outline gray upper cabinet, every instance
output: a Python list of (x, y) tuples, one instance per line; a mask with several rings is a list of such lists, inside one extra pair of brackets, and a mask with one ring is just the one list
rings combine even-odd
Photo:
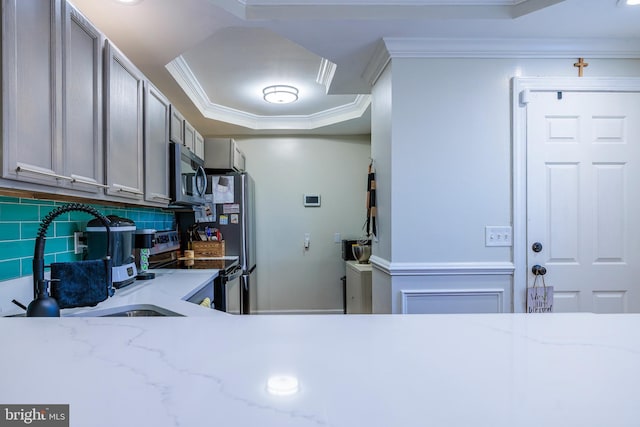
[(158, 90), (149, 85), (146, 91), (146, 132), (148, 136), (145, 148), (145, 77), (117, 48), (104, 38), (103, 34), (71, 4), (63, 0), (1, 0), (2, 105), (0, 109), (2, 127), (0, 187), (88, 198), (166, 207), (170, 203), (168, 178), (169, 162), (168, 142), (170, 134), (184, 144), (184, 119)]
[(194, 152), (195, 141), (196, 135), (196, 131), (194, 127), (188, 122), (185, 119), (184, 124), (184, 145), (188, 148), (193, 152)]
[(194, 152), (197, 156), (204, 160), (204, 138), (200, 133), (196, 131), (195, 133)]
[(102, 114), (103, 54), (104, 39), (102, 34), (69, 3), (64, 3), (63, 8), (64, 15), (63, 28), (63, 51), (64, 67), (63, 90), (64, 97), (63, 120), (63, 145), (64, 175), (72, 178), (67, 184), (75, 190), (89, 191), (95, 193), (104, 189)]
[(144, 76), (116, 47), (107, 40), (105, 47), (105, 153), (106, 166), (107, 194), (130, 199), (142, 200), (144, 195), (143, 184), (143, 90)]
[(170, 141), (176, 143), (184, 145), (184, 118), (180, 112), (172, 105), (170, 111), (171, 109), (170, 130)]
[(145, 139), (144, 143), (145, 175), (145, 201), (155, 205), (166, 206), (170, 203), (169, 184), (169, 141), (170, 119), (170, 101), (150, 83), (146, 81), (145, 86), (144, 110), (145, 114)]
[(230, 171), (241, 172), (245, 171), (246, 163), (246, 159), (244, 154), (239, 148), (235, 140), (230, 138), (205, 138), (204, 146), (205, 156), (205, 168), (221, 171)]
[(11, 179), (65, 188), (73, 195), (76, 191), (98, 193), (104, 186), (102, 159), (102, 37), (99, 31), (70, 5), (59, 0), (3, 0), (3, 71), (5, 75), (3, 82), (3, 154), (2, 177)]
[(2, 0), (2, 99), (3, 139), (2, 176), (6, 178), (57, 186), (61, 180), (65, 180), (62, 169), (62, 150), (61, 91), (60, 82), (62, 70), (61, 57), (61, 2), (57, 0)]

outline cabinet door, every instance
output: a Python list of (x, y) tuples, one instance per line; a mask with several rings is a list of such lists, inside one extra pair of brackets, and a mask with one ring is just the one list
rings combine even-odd
[(346, 266), (346, 308), (347, 314), (367, 314), (372, 313), (371, 274), (371, 268), (358, 265), (356, 261), (347, 261)]
[(170, 134), (170, 141), (179, 144), (184, 144), (184, 118), (180, 112), (172, 105), (170, 111), (171, 109)]
[(64, 12), (63, 31), (63, 57), (65, 66), (63, 82), (64, 104), (63, 150), (64, 174), (72, 179), (68, 184), (72, 189), (97, 193), (104, 188), (103, 158), (102, 109), (103, 58), (102, 51), (104, 40), (100, 32), (69, 3), (64, 3), (63, 8)]
[(189, 122), (185, 121), (184, 122), (184, 145), (188, 148), (193, 152), (195, 152), (195, 139), (196, 133), (195, 129)]
[(194, 152), (196, 155), (202, 159), (204, 159), (204, 138), (200, 133), (196, 131), (195, 133)]
[(2, 177), (50, 185), (58, 185), (58, 181), (66, 179), (61, 174), (62, 155), (61, 150), (62, 137), (60, 76), (62, 71), (60, 38), (61, 24), (61, 2), (57, 0), (2, 0), (2, 88), (3, 144)]
[(169, 186), (169, 140), (170, 118), (170, 104), (167, 98), (150, 83), (145, 82), (145, 139), (144, 148), (145, 170), (145, 200), (151, 203), (166, 206), (170, 203)]
[(246, 159), (244, 153), (238, 148), (237, 143), (233, 141), (231, 153), (232, 153), (231, 164), (233, 165), (233, 169), (239, 172), (241, 172), (245, 170)]
[(105, 144), (107, 193), (125, 198), (142, 200), (143, 194), (143, 75), (117, 48), (107, 41), (105, 49)]

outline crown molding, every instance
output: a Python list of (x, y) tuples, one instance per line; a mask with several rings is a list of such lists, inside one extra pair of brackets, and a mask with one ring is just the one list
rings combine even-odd
[(384, 38), (378, 45), (362, 76), (373, 86), (386, 66), (393, 58), (484, 58), (488, 59), (509, 58), (572, 58), (583, 57), (605, 59), (640, 59), (640, 39), (576, 39), (572, 38), (552, 39), (511, 39), (423, 38), (391, 38)]
[[(204, 116), (208, 118), (256, 130), (309, 130), (338, 123), (357, 118), (362, 116), (370, 104), (371, 100), (371, 95), (356, 95), (354, 101), (340, 106), (307, 115), (290, 115), (268, 116), (254, 114), (246, 111), (232, 108), (212, 102), (183, 57), (179, 56), (165, 66), (168, 71), (185, 93)], [(331, 62), (322, 63), (318, 77), (329, 83), (335, 69), (335, 63), (332, 71)]]
[(379, 41), (375, 48), (372, 56), (362, 74), (363, 79), (373, 87), (384, 70), (391, 60), (391, 54), (386, 45), (384, 39)]
[(316, 80), (317, 83), (323, 85), (325, 88), (325, 93), (328, 93), (331, 83), (335, 74), (336, 68), (336, 64), (322, 57)]
[(300, 0), (209, 0), (243, 20), (253, 21), (274, 19), (279, 20), (322, 19), (379, 19), (383, 18), (402, 19), (514, 19), (562, 2), (567, 0), (450, 0), (446, 2), (439, 0), (344, 0), (340, 1)]

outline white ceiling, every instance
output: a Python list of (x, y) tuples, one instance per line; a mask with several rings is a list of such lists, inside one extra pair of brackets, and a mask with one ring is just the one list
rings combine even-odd
[[(368, 69), (383, 39), (391, 43), (403, 40), (433, 51), (437, 46), (466, 45), (465, 49), (474, 49), (486, 40), (489, 44), (522, 42), (552, 47), (558, 44), (578, 46), (576, 54), (610, 51), (612, 47), (634, 58), (640, 49), (640, 7), (621, 6), (614, 0), (144, 0), (135, 5), (122, 5), (113, 0), (71, 0), (74, 4), (116, 44), (178, 108), (203, 135), (278, 134), (361, 134), (370, 132), (370, 78)], [(300, 89), (299, 100), (289, 105), (268, 104), (262, 98), (262, 88), (273, 84), (290, 84)]]

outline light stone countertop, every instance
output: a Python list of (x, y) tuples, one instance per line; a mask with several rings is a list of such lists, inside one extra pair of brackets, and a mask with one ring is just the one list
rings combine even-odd
[[(0, 318), (0, 404), (70, 404), (71, 427), (151, 426), (156, 427), (251, 426), (422, 427), (426, 426), (549, 427), (636, 427), (640, 425), (640, 315), (551, 314), (413, 315), (385, 315), (235, 316), (222, 313), (213, 316), (145, 318)], [(266, 391), (269, 376), (288, 374), (299, 379), (299, 392), (288, 396), (273, 396)]]

